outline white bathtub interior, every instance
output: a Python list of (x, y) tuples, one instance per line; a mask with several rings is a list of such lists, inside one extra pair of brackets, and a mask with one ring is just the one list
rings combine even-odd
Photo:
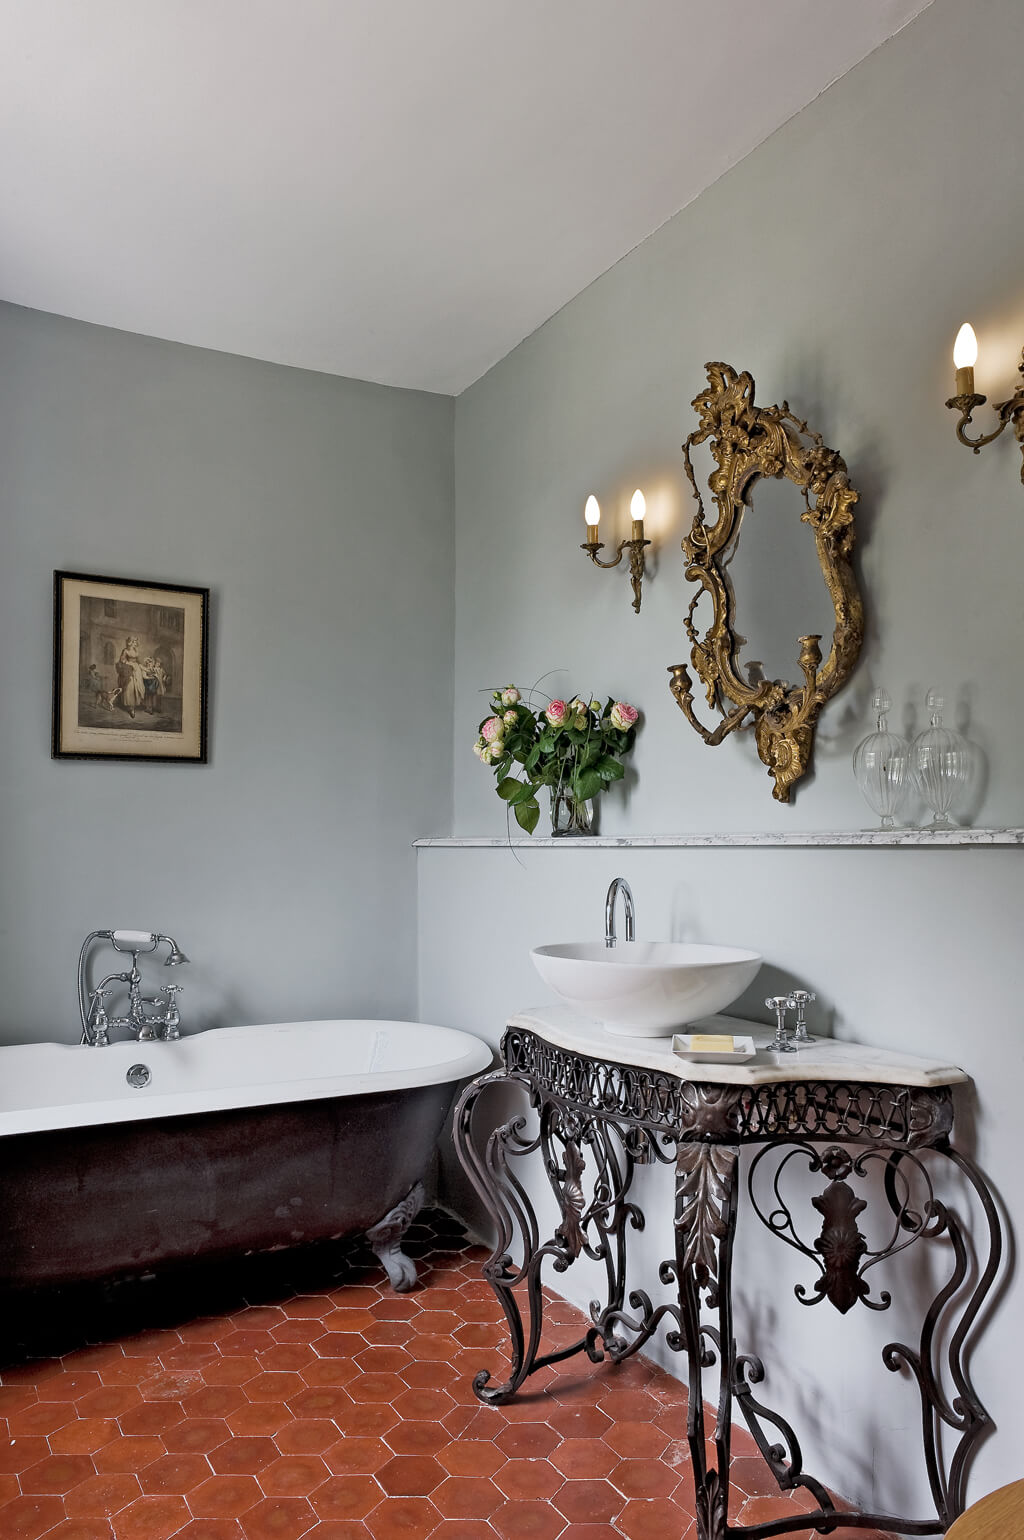
[[(53, 1042), (0, 1047), (0, 1135), (331, 1097), (350, 1096), (459, 1081), (479, 1073), (491, 1063), (491, 1050), (472, 1034), (449, 1028), (407, 1021), (326, 1020), (217, 1028), (169, 1042), (114, 1042), (102, 1048)], [(143, 1063), (152, 1078), (139, 1088), (127, 1082), (130, 1068)]]

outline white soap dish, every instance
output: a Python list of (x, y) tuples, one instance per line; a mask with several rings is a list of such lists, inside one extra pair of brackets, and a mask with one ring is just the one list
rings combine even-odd
[(674, 1034), (672, 1041), (673, 1053), (694, 1063), (744, 1063), (754, 1058), (756, 1054), (753, 1037), (748, 1036), (733, 1036), (734, 1047), (732, 1051), (695, 1051), (691, 1049), (692, 1036), (688, 1034)]

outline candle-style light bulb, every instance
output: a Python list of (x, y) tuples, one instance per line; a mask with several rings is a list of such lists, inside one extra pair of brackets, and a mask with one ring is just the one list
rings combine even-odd
[(955, 341), (953, 355), (956, 372), (956, 392), (958, 396), (975, 394), (974, 373), (974, 365), (977, 359), (978, 347), (976, 335), (971, 324), (965, 322), (960, 328)]
[(972, 367), (976, 364), (978, 351), (977, 337), (971, 324), (965, 322), (958, 331), (953, 350), (954, 365), (958, 369), (966, 367)]
[(600, 506), (595, 496), (591, 493), (586, 500), (584, 514), (587, 530), (587, 542), (592, 543), (598, 543), (599, 537)]
[(646, 509), (645, 497), (641, 490), (636, 489), (631, 500), (630, 509), (633, 526), (632, 531), (632, 539), (637, 540), (644, 540), (644, 520)]

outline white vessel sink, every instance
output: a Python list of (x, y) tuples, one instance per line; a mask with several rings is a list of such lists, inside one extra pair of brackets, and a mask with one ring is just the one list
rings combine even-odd
[(758, 953), (733, 947), (690, 943), (620, 941), (612, 948), (601, 941), (548, 945), (532, 949), (531, 956), (542, 978), (560, 997), (581, 1014), (601, 1022), (614, 1034), (646, 1037), (667, 1036), (688, 1023), (721, 1012), (737, 998), (755, 978), (763, 959)]

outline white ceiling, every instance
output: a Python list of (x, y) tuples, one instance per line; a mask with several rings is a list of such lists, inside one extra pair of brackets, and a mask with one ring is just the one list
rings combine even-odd
[(457, 393), (853, 65), (924, 9), (930, 0), (446, 0), (0, 0), (0, 299), (120, 328), (293, 365), (405, 386)]

